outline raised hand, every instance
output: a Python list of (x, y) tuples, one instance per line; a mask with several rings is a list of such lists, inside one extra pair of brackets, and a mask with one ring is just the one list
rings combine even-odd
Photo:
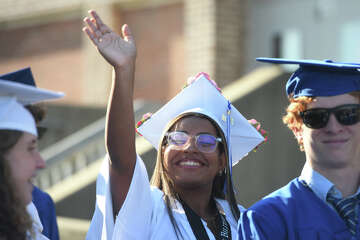
[(102, 21), (94, 10), (90, 10), (89, 13), (92, 17), (85, 17), (84, 21), (86, 25), (83, 30), (97, 48), (100, 53), (112, 66), (121, 68), (134, 63), (136, 58), (136, 49), (135, 42), (130, 30), (129, 26), (125, 24), (122, 27), (122, 37), (113, 31), (106, 25)]

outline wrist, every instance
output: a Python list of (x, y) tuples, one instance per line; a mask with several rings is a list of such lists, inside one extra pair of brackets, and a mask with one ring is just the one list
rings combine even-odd
[(115, 73), (122, 73), (134, 71), (135, 67), (135, 59), (134, 61), (130, 61), (124, 64), (118, 65), (113, 65), (113, 69)]
[(122, 89), (129, 89), (125, 91), (131, 90), (130, 91), (131, 93), (133, 89), (135, 70), (135, 63), (130, 63), (132, 64), (128, 64), (119, 66), (113, 66), (113, 83), (115, 88), (119, 87)]

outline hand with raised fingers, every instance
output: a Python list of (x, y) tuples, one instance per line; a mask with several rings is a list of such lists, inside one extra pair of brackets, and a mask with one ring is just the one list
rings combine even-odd
[(117, 67), (125, 67), (129, 64), (134, 64), (136, 57), (136, 47), (135, 42), (130, 30), (129, 26), (125, 24), (122, 27), (122, 36), (120, 36), (103, 23), (101, 19), (98, 15), (94, 10), (90, 10), (89, 13), (92, 17), (85, 17), (84, 21), (86, 25), (83, 30), (97, 48), (100, 53), (112, 66)]

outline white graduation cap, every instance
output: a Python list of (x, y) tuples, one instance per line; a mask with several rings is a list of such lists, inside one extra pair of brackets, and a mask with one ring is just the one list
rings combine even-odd
[(209, 79), (208, 75), (204, 73), (200, 73), (195, 78), (190, 85), (185, 88), (146, 121), (138, 127), (137, 131), (142, 135), (157, 149), (165, 129), (171, 120), (184, 113), (199, 113), (207, 116), (214, 120), (221, 128), (227, 140), (229, 149), (229, 160), (232, 161), (230, 166), (233, 166), (264, 140), (263, 136), (258, 132), (222, 94), (216, 86), (215, 82)]
[(33, 104), (41, 101), (60, 98), (64, 96), (64, 93), (41, 89), (36, 87), (29, 67), (18, 71), (2, 75), (0, 75), (0, 129), (15, 130), (24, 131), (37, 136), (36, 124), (32, 114), (23, 106), (26, 105)]

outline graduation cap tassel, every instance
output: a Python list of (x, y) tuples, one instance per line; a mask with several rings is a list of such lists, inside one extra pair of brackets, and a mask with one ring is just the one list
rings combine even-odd
[[(231, 122), (231, 104), (229, 100), (228, 102), (227, 108), (227, 112), (226, 123), (227, 123), (226, 138), (228, 149), (228, 155), (229, 175), (230, 180), (232, 177), (232, 160), (231, 143), (230, 138), (231, 130), (230, 132)], [(227, 189), (228, 185), (227, 187), (228, 182), (226, 181), (225, 180), (223, 192), (226, 196)]]
[(230, 177), (232, 177), (232, 158), (231, 143), (230, 139), (231, 133), (231, 105), (230, 101), (228, 101), (227, 118), (227, 131), (226, 138), (228, 146), (229, 163), (228, 161), (230, 172)]

